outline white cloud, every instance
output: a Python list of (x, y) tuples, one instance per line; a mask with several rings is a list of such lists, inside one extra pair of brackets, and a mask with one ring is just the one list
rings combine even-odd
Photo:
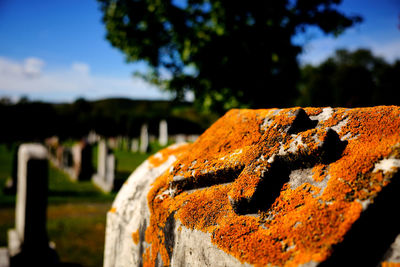
[(24, 63), (23, 68), (26, 75), (34, 77), (34, 76), (38, 76), (41, 74), (42, 68), (44, 65), (44, 61), (41, 60), (41, 59), (30, 57), (32, 58), (27, 58)]
[(88, 64), (81, 62), (76, 62), (72, 64), (72, 70), (76, 71), (76, 72), (81, 74), (84, 75), (89, 75), (90, 71), (90, 66)]
[(2, 57), (0, 57), (0, 73), (1, 77), (5, 76), (8, 77), (31, 78), (40, 76), (44, 62), (40, 59), (32, 57), (26, 59), (21, 63), (14, 61), (12, 61)]
[(22, 95), (26, 95), (30, 98), (57, 101), (71, 101), (79, 97), (83, 97), (93, 99), (107, 97), (127, 97), (145, 99), (165, 99), (169, 96), (162, 92), (156, 87), (137, 77), (116, 78), (118, 77), (95, 75), (90, 72), (90, 67), (87, 63), (81, 62), (74, 62), (68, 67), (55, 70), (50, 70), (42, 69), (46, 62), (37, 58), (28, 58), (21, 62), (4, 57), (0, 57), (0, 96), (6, 96), (13, 97)]

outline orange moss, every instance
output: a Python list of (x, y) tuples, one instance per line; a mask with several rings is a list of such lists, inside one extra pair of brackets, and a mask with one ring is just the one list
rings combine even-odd
[(138, 244), (140, 240), (139, 233), (139, 228), (138, 230), (132, 233), (132, 239), (135, 244)]
[[(297, 266), (311, 261), (321, 262), (331, 255), (332, 246), (341, 241), (351, 226), (359, 217), (362, 211), (362, 207), (358, 200), (373, 198), (390, 180), (390, 176), (372, 172), (375, 163), (391, 154), (396, 144), (400, 143), (400, 109), (396, 107), (378, 107), (358, 109), (335, 109), (332, 117), (320, 122), (316, 128), (304, 131), (295, 136), (285, 133), (295, 118), (293, 114), (298, 108), (279, 110), (232, 110), (215, 123), (194, 143), (177, 150), (163, 150), (160, 157), (148, 159), (153, 166), (163, 163), (169, 155), (175, 155), (177, 159), (172, 168), (157, 178), (148, 194), (148, 201), (151, 213), (149, 226), (146, 230), (145, 239), (151, 246), (143, 255), (145, 266), (154, 266), (159, 254), (165, 266), (171, 264), (165, 241), (164, 228), (169, 216), (174, 215), (185, 227), (210, 233), (212, 237), (211, 241), (220, 248), (243, 262), (259, 265)], [(293, 189), (286, 183), (282, 188), (280, 194), (269, 209), (261, 211), (258, 217), (236, 214), (230, 205), (229, 198), (236, 200), (252, 197), (265, 172), (270, 168), (271, 164), (268, 160), (282, 149), (289, 151), (296, 136), (301, 136), (302, 144), (297, 146), (295, 153), (306, 158), (320, 155), (321, 143), (326, 137), (327, 129), (336, 125), (344, 119), (348, 120), (338, 133), (340, 137), (350, 134), (350, 138), (341, 158), (329, 164), (317, 163), (313, 168), (313, 181), (320, 182), (329, 176), (326, 188), (322, 189), (307, 183)], [(235, 170), (240, 174), (233, 182), (220, 185), (214, 185), (193, 191), (187, 192), (178, 188), (174, 197), (166, 193), (174, 176), (190, 177), (195, 185), (206, 175), (220, 179), (226, 173), (220, 170)], [(308, 108), (304, 110), (310, 115), (317, 115), (322, 112), (322, 108)], [(294, 152), (287, 152), (286, 157), (294, 157)], [(288, 177), (276, 177), (276, 179), (285, 179)]]

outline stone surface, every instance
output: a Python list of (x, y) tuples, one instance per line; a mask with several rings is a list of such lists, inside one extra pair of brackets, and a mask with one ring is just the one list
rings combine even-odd
[(399, 263), (399, 246), (400, 220), (393, 209), (395, 203), (400, 202), (400, 178), (397, 171), (400, 166), (400, 107), (381, 107), (354, 109), (324, 108), (249, 110), (232, 110), (220, 119), (192, 144), (184, 144), (168, 147), (148, 159), (131, 175), (118, 194), (107, 217), (105, 256), (104, 266), (232, 266), (255, 265), (288, 266), (372, 266)]

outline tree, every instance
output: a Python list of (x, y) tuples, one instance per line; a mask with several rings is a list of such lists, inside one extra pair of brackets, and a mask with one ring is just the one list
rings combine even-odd
[(301, 94), (298, 104), (305, 106), (342, 106), (349, 107), (366, 106), (386, 104), (399, 104), (399, 100), (395, 97), (400, 89), (400, 60), (391, 65), (381, 58), (373, 55), (370, 50), (360, 49), (351, 52), (342, 49), (336, 51), (334, 55), (323, 62), (318, 66), (307, 65), (302, 68), (302, 77), (300, 85)]
[(108, 39), (112, 45), (122, 50), (126, 55), (127, 61), (146, 61), (151, 71), (146, 76), (148, 80), (174, 93), (177, 99), (182, 99), (187, 92), (193, 92), (197, 103), (204, 109), (212, 109), (219, 112), (235, 107), (258, 107), (281, 106), (293, 103), (297, 96), (296, 83), (299, 77), (299, 70), (297, 56), (301, 51), (301, 47), (292, 43), (292, 37), (299, 33), (304, 32), (307, 26), (317, 26), (325, 33), (338, 35), (353, 24), (362, 20), (357, 16), (349, 17), (339, 12), (336, 7), (342, 0), (290, 0), (270, 1), (250, 0), (246, 1), (224, 0), (98, 0), (103, 14), (103, 20), (106, 26)]

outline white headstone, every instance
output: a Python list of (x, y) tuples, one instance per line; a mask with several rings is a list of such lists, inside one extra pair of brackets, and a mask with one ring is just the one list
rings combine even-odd
[(107, 155), (107, 160), (106, 164), (107, 164), (105, 181), (107, 182), (105, 183), (112, 185), (114, 184), (115, 172), (115, 157), (113, 153)]
[(161, 120), (159, 126), (159, 143), (162, 147), (163, 146), (167, 145), (168, 141), (168, 132), (167, 121), (165, 120)]
[(176, 137), (175, 142), (178, 144), (185, 143), (186, 141), (185, 135), (183, 134), (177, 134)]
[(133, 140), (132, 138), (131, 145), (131, 151), (134, 152), (138, 152), (139, 148), (139, 140), (135, 138)]
[(142, 153), (146, 153), (148, 149), (149, 141), (148, 128), (147, 124), (143, 124), (141, 128), (140, 143), (140, 152)]
[(98, 169), (98, 175), (101, 177), (105, 177), (106, 175), (106, 164), (107, 150), (107, 146), (105, 140), (101, 140), (98, 145), (98, 163), (97, 161)]
[(105, 192), (111, 192), (114, 186), (115, 168), (115, 158), (114, 154), (108, 152), (108, 149), (104, 140), (99, 142), (98, 159), (98, 172), (92, 177), (92, 181), (101, 189)]
[(47, 196), (48, 188), (48, 158), (46, 148), (40, 144), (24, 144), (20, 146), (18, 153), (18, 180), (16, 204), (15, 229), (8, 230), (8, 252), (11, 258), (11, 265), (20, 266), (24, 266), (28, 263), (35, 266), (46, 265), (46, 263), (55, 263), (55, 253), (49, 246), (46, 225)]

